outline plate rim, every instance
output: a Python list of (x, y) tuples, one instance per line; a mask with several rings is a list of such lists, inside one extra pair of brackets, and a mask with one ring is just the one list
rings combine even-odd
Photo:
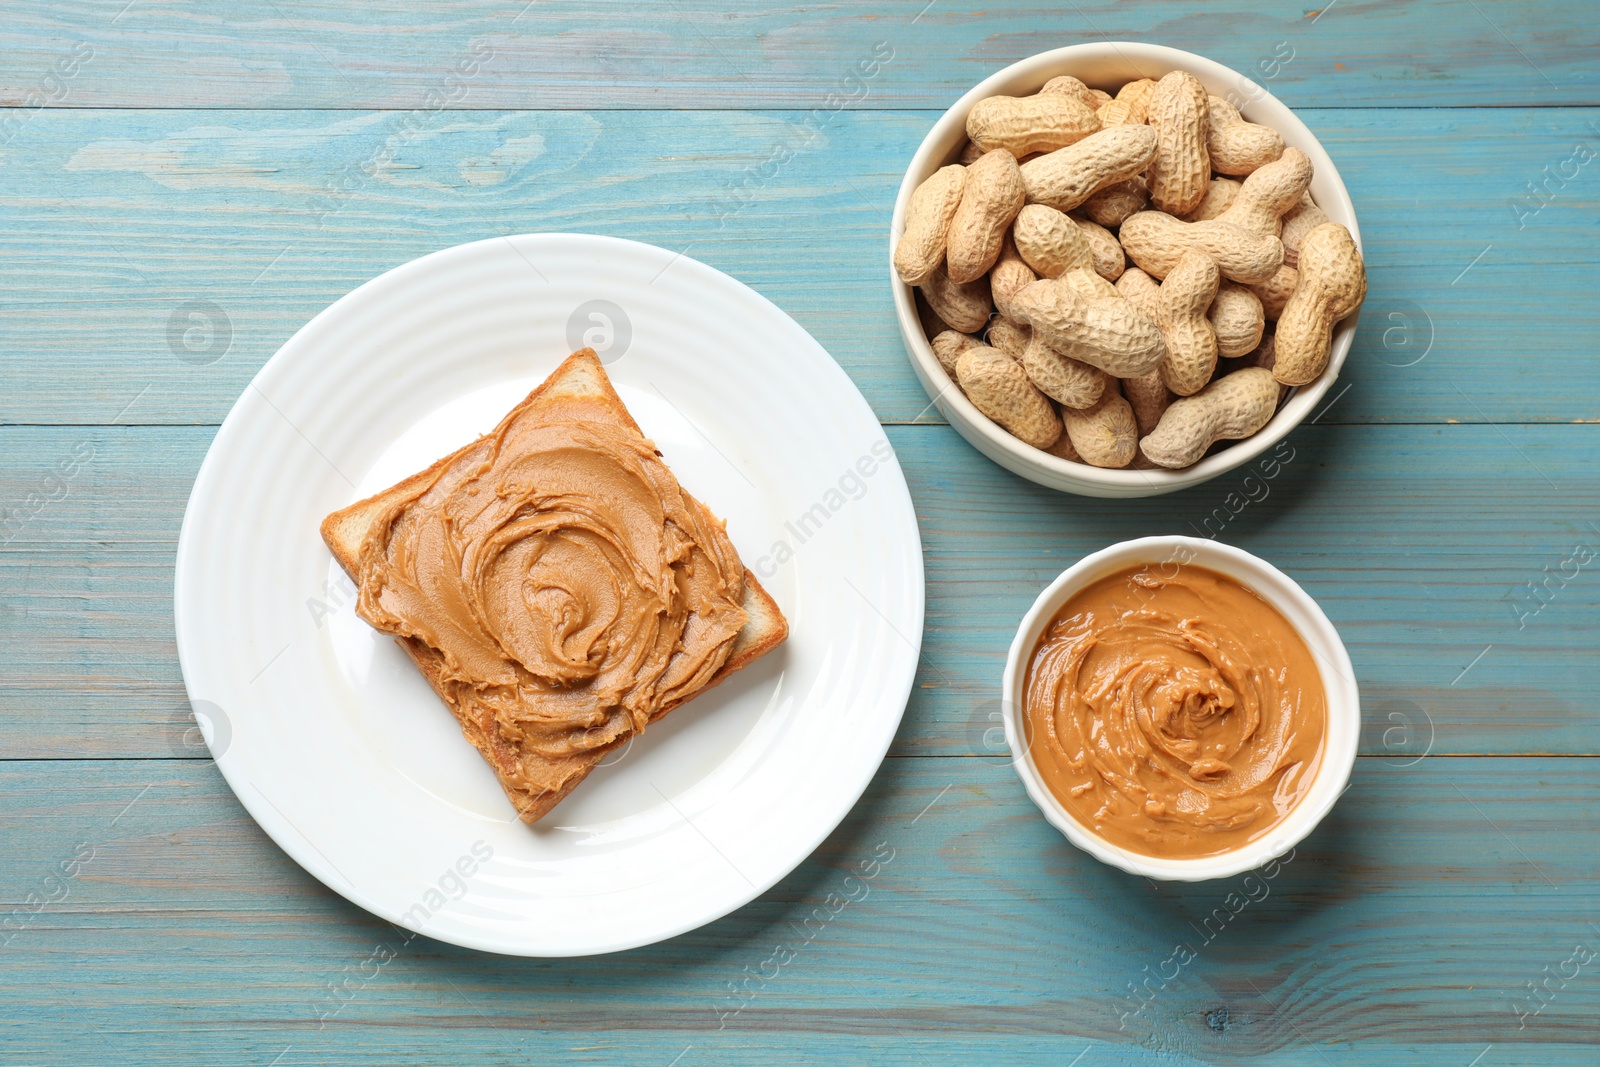
[[(803, 864), (849, 816), (879, 773), (902, 723), (913, 692), (925, 634), (927, 580), (920, 526), (904, 469), (883, 424), (861, 390), (835, 357), (795, 318), (763, 294), (727, 272), (686, 254), (628, 238), (568, 231), (538, 231), (497, 235), (439, 248), (390, 267), (344, 292), (300, 325), (255, 372), (218, 426), (196, 473), (185, 507), (175, 555), (172, 602), (174, 635), (185, 692), (192, 715), (198, 698), (192, 688), (191, 652), (185, 653), (185, 572), (194, 567), (199, 537), (196, 515), (205, 511), (205, 492), (231, 436), (241, 432), (243, 402), (250, 392), (268, 384), (287, 362), (285, 354), (310, 329), (369, 288), (402, 275), (425, 271), (438, 260), (495, 244), (577, 239), (634, 255), (667, 255), (669, 268), (681, 260), (732, 285), (741, 298), (752, 300), (787, 320), (817, 352), (821, 373), (838, 376), (846, 397), (889, 444), (895, 476), (891, 506), (902, 512), (910, 533), (905, 572), (915, 580), (906, 590), (914, 619), (908, 639), (911, 649), (897, 680), (887, 679), (899, 709), (884, 719), (881, 741), (868, 749), (872, 767), (857, 783), (840, 791), (843, 802), (834, 815), (819, 822), (819, 833), (777, 866), (770, 878), (744, 879), (747, 887), (711, 909), (652, 933), (562, 950), (525, 945), (508, 946), (468, 932), (417, 930), (412, 932), (458, 947), (518, 958), (573, 958), (611, 954), (664, 942), (723, 919), (753, 902)], [(283, 853), (329, 890), (377, 918), (413, 930), (331, 866), (310, 838), (281, 813), (229, 756), (230, 744), (220, 757), (213, 751), (211, 760), (246, 813)]]

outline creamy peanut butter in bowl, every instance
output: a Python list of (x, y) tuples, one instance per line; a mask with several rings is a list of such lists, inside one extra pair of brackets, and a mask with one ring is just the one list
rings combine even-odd
[(1003, 684), (1003, 719), (1015, 769), (1040, 812), (1079, 848), (1127, 872), (1168, 880), (1201, 880), (1242, 874), (1284, 854), (1309, 834), (1347, 787), (1360, 729), (1359, 697), (1350, 660), (1337, 632), (1316, 603), (1288, 575), (1248, 552), (1207, 540), (1171, 535), (1122, 542), (1087, 556), (1048, 586), (1025, 616), (1010, 649)]

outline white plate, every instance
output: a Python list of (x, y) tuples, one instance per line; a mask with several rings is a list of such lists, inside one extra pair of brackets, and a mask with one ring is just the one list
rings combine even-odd
[[(250, 814), (285, 851), (325, 884), (376, 915), (453, 944), (517, 955), (579, 955), (638, 947), (706, 924), (751, 900), (799, 864), (847, 814), (879, 766), (908, 699), (921, 639), (924, 596), (919, 535), (905, 480), (867, 403), (834, 361), (799, 325), (750, 288), (695, 260), (644, 244), (596, 236), (545, 234), (487, 240), (434, 253), (373, 279), (316, 316), (266, 364), (223, 423), (198, 475), (180, 536), (175, 597), (177, 639), (186, 685), (220, 769)], [(318, 538), (325, 514), (388, 486), (489, 429), (577, 345), (599, 348), (621, 397), (686, 487), (726, 521), (735, 546), (784, 609), (792, 633), (779, 649), (651, 727), (533, 828), (519, 822), (485, 764), (403, 653), (353, 614), (353, 589)]]

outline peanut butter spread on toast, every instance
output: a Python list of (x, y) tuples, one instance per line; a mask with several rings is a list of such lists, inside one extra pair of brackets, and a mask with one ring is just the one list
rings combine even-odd
[(649, 440), (588, 398), (549, 397), (514, 410), (493, 432), (428, 471), (374, 522), (360, 550), (358, 614), (376, 628), (436, 649), (442, 663), (437, 688), (461, 720), (480, 724), (480, 746), (509, 786), (535, 794), (552, 792), (667, 708), (703, 688), (725, 663), (745, 621), (743, 567), (722, 523), (681, 487)]

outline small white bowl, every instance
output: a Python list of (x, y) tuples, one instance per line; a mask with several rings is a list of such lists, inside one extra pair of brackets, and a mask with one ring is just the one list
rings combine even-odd
[(1344, 365), (1355, 333), (1358, 313), (1345, 318), (1336, 328), (1328, 367), (1316, 381), (1296, 389), (1262, 430), (1179, 471), (1104, 469), (1055, 457), (1022, 443), (980, 413), (953, 383), (938, 362), (920, 326), (912, 290), (893, 272), (892, 257), (912, 191), (938, 168), (956, 160), (966, 140), (966, 117), (975, 102), (994, 95), (1031, 95), (1053, 76), (1074, 75), (1092, 87), (1113, 91), (1128, 81), (1143, 77), (1157, 78), (1178, 68), (1192, 73), (1212, 94), (1239, 100), (1244, 117), (1277, 130), (1288, 145), (1302, 149), (1316, 168), (1310, 193), (1330, 220), (1347, 226), (1359, 249), (1361, 241), (1353, 204), (1332, 160), (1306, 126), (1285, 105), (1248, 78), (1210, 59), (1174, 48), (1133, 42), (1107, 42), (1075, 45), (1041, 53), (1004, 68), (975, 86), (935, 123), (913, 157), (895, 202), (890, 235), (890, 280), (901, 334), (917, 376), (946, 419), (968, 442), (999, 465), (1043, 486), (1087, 496), (1124, 498), (1160, 495), (1196, 485), (1249, 462), (1280, 440), (1317, 408)]
[[(1183, 536), (1155, 536), (1121, 542), (1084, 557), (1043, 591), (1023, 619), (1009, 652), (1002, 687), (1002, 719), (1014, 766), (1029, 795), (1045, 817), (1075, 845), (1111, 866), (1156, 880), (1197, 881), (1229, 877), (1254, 869), (1290, 851), (1318, 825), (1345, 789), (1355, 762), (1361, 723), (1358, 688), (1349, 656), (1334, 626), (1311, 597), (1283, 572), (1250, 553), (1213, 541)], [(1315, 656), (1325, 689), (1327, 720), (1322, 761), (1307, 793), (1270, 834), (1236, 850), (1203, 858), (1163, 859), (1136, 853), (1107, 842), (1074, 818), (1043, 782), (1027, 750), (1022, 704), (1028, 667), (1039, 638), (1061, 607), (1076, 593), (1100, 578), (1140, 564), (1192, 564), (1210, 569), (1249, 587), (1293, 625)]]

